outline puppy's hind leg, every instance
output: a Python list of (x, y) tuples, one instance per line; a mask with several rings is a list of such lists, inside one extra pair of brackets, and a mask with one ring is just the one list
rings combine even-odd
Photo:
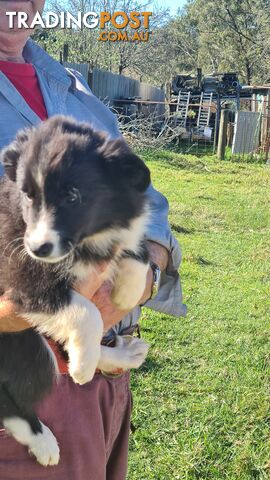
[(28, 447), (29, 453), (34, 455), (39, 463), (44, 466), (49, 466), (58, 465), (60, 457), (59, 453), (59, 449), (56, 438), (48, 427), (41, 422), (35, 415), (27, 418), (17, 417), (16, 416), (3, 419), (3, 425), (12, 436), (20, 443)]
[(48, 427), (41, 423), (33, 411), (25, 414), (20, 411), (20, 408), (14, 400), (7, 388), (2, 385), (0, 387), (0, 417), (2, 418), (3, 424), (9, 434), (13, 436), (17, 441), (28, 448), (29, 452), (33, 454), (39, 463), (44, 466), (57, 465), (59, 461), (59, 448), (56, 439)]

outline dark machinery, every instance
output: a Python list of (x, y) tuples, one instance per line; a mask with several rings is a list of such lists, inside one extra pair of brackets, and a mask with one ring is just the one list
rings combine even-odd
[[(175, 75), (172, 80), (171, 91), (172, 96), (178, 96), (180, 91), (183, 92), (190, 92), (192, 96), (199, 95), (203, 92), (208, 94), (212, 93), (212, 95), (226, 98), (231, 97), (241, 96), (241, 87), (237, 73), (233, 72), (229, 73), (215, 73), (211, 75), (202, 75), (202, 71), (199, 67), (195, 76), (183, 74)], [(246, 90), (245, 95), (246, 97)]]

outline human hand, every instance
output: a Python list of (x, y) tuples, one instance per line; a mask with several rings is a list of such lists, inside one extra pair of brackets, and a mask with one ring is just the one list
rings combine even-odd
[(13, 333), (22, 331), (27, 329), (31, 327), (31, 326), (24, 318), (20, 317), (17, 311), (19, 310), (16, 304), (13, 303), (9, 298), (7, 293), (0, 297), (0, 333)]
[[(113, 287), (112, 281), (104, 281), (109, 264), (104, 263), (99, 274), (94, 279), (92, 274), (77, 286), (76, 287), (77, 292), (85, 296), (95, 304), (99, 310), (103, 319), (104, 325), (104, 331), (108, 331), (111, 327), (115, 325), (126, 316), (129, 312), (128, 310), (121, 310), (114, 305), (111, 299), (111, 294)], [(168, 251), (162, 246), (154, 242), (147, 242), (149, 251), (150, 259), (159, 266), (162, 271), (166, 269), (169, 257)], [(146, 281), (146, 286), (142, 298), (139, 300), (138, 305), (142, 305), (151, 297), (153, 281), (153, 273), (151, 268), (149, 268)]]
[(110, 268), (110, 263), (105, 261), (104, 261), (94, 267), (96, 268), (89, 272), (89, 274), (82, 280), (77, 282), (73, 285), (73, 289), (78, 293), (87, 298), (91, 300), (93, 296), (101, 286), (104, 283), (105, 279), (108, 275), (108, 268)]
[[(91, 300), (96, 306), (99, 310), (101, 314), (104, 324), (104, 332), (108, 331), (112, 327), (120, 322), (129, 312), (129, 310), (122, 310), (115, 306), (111, 299), (111, 295), (113, 287), (113, 283), (109, 281), (105, 281), (102, 285), (96, 292), (91, 299)], [(146, 281), (146, 286), (142, 298), (139, 300), (138, 305), (142, 305), (150, 298), (152, 290), (153, 278), (153, 273), (151, 268), (149, 268)]]

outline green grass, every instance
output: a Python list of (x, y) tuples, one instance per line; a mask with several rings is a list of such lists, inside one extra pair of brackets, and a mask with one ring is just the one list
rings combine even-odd
[(163, 151), (154, 153), (146, 152), (144, 156), (152, 172), (154, 185), (168, 197), (170, 204), (170, 221), (182, 248), (183, 258), (181, 273), (185, 302), (188, 306), (187, 318), (174, 318), (144, 309), (141, 325), (143, 337), (152, 345), (146, 364), (139, 371), (132, 374), (132, 385), (134, 400), (133, 423), (136, 430), (131, 436), (128, 480), (209, 480), (270, 479), (270, 227), (270, 169), (261, 164), (217, 162), (215, 158), (199, 158)]
[(265, 152), (255, 152), (257, 153), (252, 152), (247, 154), (232, 154), (232, 148), (227, 146), (225, 152), (225, 160), (235, 162), (239, 162), (239, 161), (247, 163), (265, 163), (266, 161), (266, 156)]

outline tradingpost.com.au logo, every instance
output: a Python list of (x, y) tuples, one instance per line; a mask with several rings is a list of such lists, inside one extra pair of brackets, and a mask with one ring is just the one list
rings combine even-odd
[(127, 13), (123, 11), (119, 11), (112, 14), (106, 11), (98, 13), (92, 12), (83, 13), (78, 12), (77, 16), (73, 15), (69, 12), (62, 12), (58, 13), (52, 12), (48, 12), (43, 15), (37, 11), (33, 19), (29, 22), (28, 14), (24, 12), (18, 12), (10, 11), (5, 13), (8, 18), (10, 29), (32, 29), (39, 27), (46, 29), (62, 28), (63, 29), (79, 29), (86, 28), (91, 29), (100, 28), (98, 39), (100, 41), (140, 41), (147, 42), (150, 34), (149, 27), (149, 22), (152, 12), (138, 12), (134, 11)]

